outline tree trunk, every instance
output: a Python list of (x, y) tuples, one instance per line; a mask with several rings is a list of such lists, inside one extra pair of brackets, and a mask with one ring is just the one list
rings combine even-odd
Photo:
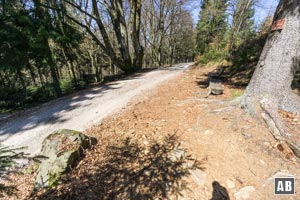
[[(300, 97), (293, 93), (291, 86), (294, 76), (294, 72), (299, 65), (299, 55), (298, 51), (300, 46), (300, 5), (298, 0), (281, 0), (275, 13), (272, 29), (262, 53), (253, 76), (246, 90), (242, 103), (247, 110), (254, 116), (259, 116), (260, 113), (266, 122), (275, 138), (287, 143), (298, 157), (300, 157), (300, 141), (297, 141), (296, 136), (291, 135), (285, 126), (278, 111), (280, 109), (298, 114), (300, 114)], [(279, 20), (284, 20), (283, 26), (278, 25)]]
[[(72, 70), (71, 71), (72, 79), (75, 86), (78, 86), (76, 75), (74, 67), (73, 61), (69, 59), (69, 57), (67, 55), (68, 50), (65, 49), (65, 47), (63, 47), (62, 50), (63, 55), (65, 59), (65, 61), (66, 61), (69, 68), (68, 71)], [(69, 52), (68, 55), (70, 55)]]
[(62, 94), (61, 88), (60, 87), (58, 75), (56, 67), (52, 57), (52, 53), (50, 49), (50, 47), (48, 43), (48, 41), (46, 45), (48, 45), (47, 48), (48, 52), (47, 53), (47, 57), (50, 70), (51, 74), (52, 81), (53, 83), (53, 87), (57, 96), (61, 96)]
[(39, 66), (37, 66), (38, 72), (39, 77), (41, 85), (42, 85), (42, 88), (45, 84), (43, 78), (42, 72), (41, 71), (41, 67)]
[(18, 67), (17, 69), (16, 72), (17, 70), (17, 75), (20, 81), (22, 88), (23, 91), (26, 91), (26, 85), (25, 81), (23, 77), (24, 76), (20, 69)]
[(6, 82), (5, 84), (5, 79), (2, 74), (2, 72), (0, 72), (0, 76), (1, 84), (2, 87), (7, 87)]
[(38, 86), (36, 81), (35, 76), (34, 70), (31, 65), (30, 63), (27, 63), (28, 68), (33, 82), (34, 86), (38, 87), (36, 86)]
[(141, 46), (140, 39), (141, 19), (141, 9), (142, 5), (141, 4), (141, 0), (132, 0), (130, 1), (131, 5), (131, 17), (130, 15), (131, 21), (131, 30), (132, 28), (131, 34), (131, 38), (133, 45), (134, 50), (133, 63), (135, 70), (135, 71), (141, 69), (142, 67), (143, 58), (144, 54), (143, 47)]

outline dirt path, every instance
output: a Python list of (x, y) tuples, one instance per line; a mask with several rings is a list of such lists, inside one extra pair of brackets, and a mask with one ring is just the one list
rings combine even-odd
[(137, 74), (130, 77), (125, 80), (111, 82), (99, 87), (82, 91), (75, 94), (47, 104), (36, 111), (30, 112), (23, 116), (12, 119), (5, 123), (0, 124), (0, 139), (3, 145), (13, 145), (17, 147), (22, 146), (28, 146), (27, 152), (34, 154), (38, 153), (40, 149), (42, 140), (50, 133), (58, 129), (65, 128), (79, 130), (81, 131), (99, 122), (105, 117), (125, 107), (129, 100), (135, 96), (149, 89), (154, 87), (158, 84), (171, 78), (179, 74), (187, 68), (191, 63), (180, 64), (170, 68), (164, 68), (143, 74)]
[[(210, 67), (204, 68), (190, 68), (179, 76), (161, 84), (154, 89), (145, 91), (141, 96), (137, 95), (124, 110), (106, 118), (99, 124), (84, 132), (97, 138), (98, 144), (91, 150), (87, 151), (85, 156), (74, 169), (63, 177), (62, 184), (53, 190), (43, 190), (32, 196), (34, 171), (30, 170), (23, 175), (17, 175), (12, 178), (18, 190), (17, 195), (9, 199), (80, 199), (155, 199), (188, 200), (254, 200), (299, 199), (299, 166), (284, 144), (276, 142), (266, 127), (264, 123), (254, 119), (237, 106), (227, 106), (223, 100), (231, 99), (242, 92), (233, 85), (224, 85), (224, 95), (218, 96), (209, 96), (206, 100), (207, 89), (203, 87), (206, 83), (207, 74), (214, 69)], [(296, 194), (289, 196), (274, 196), (274, 176), (296, 176)], [(186, 168), (190, 158), (196, 158), (200, 163), (200, 170), (186, 172)], [(173, 150), (178, 144), (185, 149), (185, 153), (179, 153), (180, 160), (177, 162), (170, 158), (170, 153), (174, 154)], [(168, 136), (175, 134), (176, 142)]]

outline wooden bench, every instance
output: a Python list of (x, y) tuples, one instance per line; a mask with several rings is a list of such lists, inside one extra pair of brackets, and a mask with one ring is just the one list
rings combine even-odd
[(225, 67), (223, 67), (219, 69), (217, 70), (219, 71), (211, 73), (209, 76), (209, 84), (208, 88), (209, 90), (207, 95), (206, 98), (210, 95), (212, 94), (215, 95), (219, 95), (223, 94), (223, 89), (222, 84), (221, 77), (225, 69)]

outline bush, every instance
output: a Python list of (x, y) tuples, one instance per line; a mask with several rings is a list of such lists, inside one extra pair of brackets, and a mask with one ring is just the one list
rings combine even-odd
[(73, 92), (74, 90), (74, 86), (71, 80), (66, 78), (62, 79), (61, 78), (60, 83), (61, 89), (63, 94), (67, 94)]
[[(15, 160), (18, 159), (24, 159), (25, 157), (23, 152), (18, 152), (23, 148), (20, 148), (14, 149), (0, 144), (0, 176), (2, 180), (8, 180), (7, 177), (7, 176), (13, 172), (11, 169), (16, 163)], [(14, 186), (8, 186), (3, 183), (0, 183), (0, 197), (3, 197), (4, 194), (12, 195), (15, 190), (16, 190)]]
[(87, 87), (88, 86), (87, 82), (83, 81), (79, 81), (79, 89), (83, 89)]
[(219, 62), (225, 59), (227, 55), (227, 51), (223, 50), (218, 50), (210, 48), (209, 50), (202, 55), (200, 55), (196, 56), (196, 62), (202, 64), (206, 64), (213, 61), (218, 62)]
[(52, 99), (56, 97), (55, 92), (52, 85), (51, 84), (47, 84), (41, 87), (32, 86), (27, 89), (27, 98), (26, 96), (27, 101), (24, 103), (29, 104), (43, 102), (45, 102)]
[(259, 36), (253, 38), (246, 41), (242, 44), (236, 49), (232, 52), (232, 59), (233, 65), (240, 66), (246, 65), (254, 63), (258, 63), (257, 62), (262, 51), (267, 38), (267, 34)]
[(13, 88), (0, 88), (0, 112), (2, 113), (6, 113), (11, 111), (17, 109), (23, 108), (25, 105), (34, 104), (45, 102), (50, 100), (56, 97), (55, 92), (52, 85), (48, 84), (41, 87), (32, 86), (28, 87), (25, 91), (17, 87)]

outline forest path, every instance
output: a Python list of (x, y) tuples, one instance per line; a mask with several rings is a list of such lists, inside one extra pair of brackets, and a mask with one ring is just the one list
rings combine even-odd
[(23, 115), (15, 118), (10, 119), (5, 122), (0, 123), (0, 139), (2, 144), (17, 147), (25, 146), (29, 147), (24, 151), (33, 155), (37, 154), (40, 150), (43, 139), (52, 132), (59, 129), (73, 129), (82, 131), (100, 122), (101, 120), (109, 115), (118, 111), (125, 107), (130, 100), (137, 95), (156, 86), (160, 83), (178, 75), (189, 67), (193, 63), (185, 63), (166, 68), (162, 68), (146, 73), (138, 73), (124, 79), (107, 83), (98, 87), (84, 90), (63, 98), (53, 101)]
[[(172, 76), (173, 72), (165, 72), (173, 78), (161, 83), (151, 90), (146, 90), (138, 94), (127, 104), (126, 109), (111, 115), (102, 120), (100, 124), (84, 130), (84, 133), (97, 138), (98, 144), (85, 153), (84, 157), (73, 170), (62, 178), (62, 184), (54, 190), (45, 190), (32, 197), (35, 163), (26, 168), (27, 173), (12, 175), (11, 182), (16, 183), (17, 195), (6, 199), (35, 199), (112, 199), (131, 199), (210, 200), (217, 200), (221, 199), (242, 200), (295, 199), (299, 194), (299, 179), (296, 178), (296, 194), (288, 196), (274, 196), (274, 177), (299, 177), (299, 165), (286, 145), (275, 140), (263, 121), (255, 119), (238, 106), (229, 105), (226, 101), (242, 94), (243, 90), (235, 82), (223, 80), (224, 93), (220, 95), (211, 95), (206, 99), (209, 74), (215, 71), (216, 67), (212, 66), (201, 67), (193, 66), (181, 73), (182, 69), (175, 70), (178, 76)], [(142, 77), (146, 85), (150, 82), (156, 82), (157, 72), (151, 72)], [(198, 160), (198, 169), (187, 170), (192, 163), (193, 158)], [(97, 111), (90, 110), (89, 115)], [(188, 65), (181, 65), (184, 69)]]

